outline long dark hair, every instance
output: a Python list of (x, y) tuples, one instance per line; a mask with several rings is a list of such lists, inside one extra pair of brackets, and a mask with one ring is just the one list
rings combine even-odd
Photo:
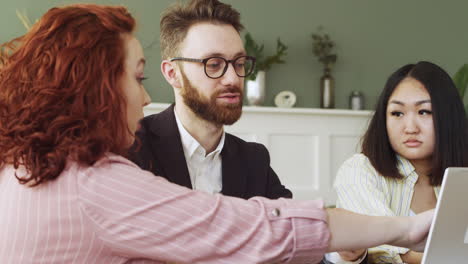
[(381, 94), (377, 103), (375, 113), (363, 138), (362, 153), (367, 156), (374, 167), (382, 176), (390, 178), (401, 178), (397, 165), (396, 153), (392, 148), (388, 137), (386, 125), (386, 111), (389, 98), (397, 86), (403, 79), (410, 77), (415, 79), (422, 83), (429, 93), (431, 99), (435, 136), (435, 145), (432, 157), (431, 185), (436, 186), (441, 184), (444, 171), (447, 167), (468, 167), (468, 123), (462, 100), (450, 76), (441, 67), (429, 62), (422, 61), (415, 64), (409, 64), (400, 68), (389, 77)]

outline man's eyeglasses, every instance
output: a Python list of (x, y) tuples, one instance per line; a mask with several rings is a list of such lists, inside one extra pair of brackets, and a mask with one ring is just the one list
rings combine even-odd
[(205, 73), (209, 78), (216, 79), (222, 77), (226, 72), (230, 63), (232, 64), (236, 73), (240, 77), (245, 77), (252, 73), (255, 66), (255, 57), (247, 56), (241, 56), (231, 60), (227, 60), (222, 57), (211, 57), (203, 59), (195, 59), (191, 58), (177, 57), (170, 59), (170, 61), (182, 61), (204, 63), (204, 69)]

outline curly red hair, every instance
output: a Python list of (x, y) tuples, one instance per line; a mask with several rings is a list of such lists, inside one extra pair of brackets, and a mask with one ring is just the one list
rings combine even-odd
[(123, 155), (127, 152), (124, 142), (128, 141), (128, 128), (126, 118), (126, 102), (119, 83), (124, 71), (125, 49), (124, 35), (133, 33), (135, 21), (125, 7), (114, 7), (89, 4), (79, 4), (50, 9), (33, 27), (27, 34), (0, 46), (0, 155), (0, 167), (6, 164), (13, 164), (16, 169), (22, 164), (29, 173), (27, 178), (17, 177), (21, 183), (34, 186), (57, 178), (65, 168), (68, 159), (87, 165), (92, 165), (106, 153), (111, 152)]

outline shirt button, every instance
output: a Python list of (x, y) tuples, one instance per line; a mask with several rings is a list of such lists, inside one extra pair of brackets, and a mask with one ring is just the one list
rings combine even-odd
[(276, 217), (279, 217), (281, 214), (280, 210), (277, 208), (276, 208), (272, 211), (272, 215)]

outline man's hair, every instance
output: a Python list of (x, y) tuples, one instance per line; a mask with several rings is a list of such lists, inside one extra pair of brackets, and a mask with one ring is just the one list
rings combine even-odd
[(395, 151), (392, 149), (387, 132), (386, 122), (387, 118), (386, 113), (389, 98), (395, 89), (401, 81), (408, 77), (414, 78), (423, 84), (429, 94), (431, 99), (435, 138), (435, 145), (432, 160), (431, 185), (435, 186), (441, 184), (443, 178), (444, 170), (448, 167), (468, 167), (468, 123), (462, 100), (450, 76), (441, 68), (433, 63), (423, 61), (416, 64), (409, 64), (400, 68), (389, 77), (377, 103), (375, 114), (371, 120), (368, 129), (363, 138), (362, 150), (363, 154), (367, 156), (373, 166), (382, 176), (390, 178), (402, 178), (397, 168), (397, 160)]
[(222, 3), (217, 0), (192, 0), (185, 4), (177, 3), (168, 8), (163, 14), (160, 23), (160, 39), (161, 55), (163, 59), (167, 59), (178, 56), (181, 44), (185, 38), (191, 26), (197, 23), (206, 22), (217, 24), (224, 24), (231, 25), (239, 32), (243, 29), (243, 25), (240, 22), (240, 16), (239, 12), (227, 4)]
[(30, 176), (26, 178), (18, 178), (22, 184), (28, 183), (34, 186), (57, 178), (65, 167), (68, 159), (74, 160), (85, 165), (92, 165), (107, 152), (121, 154), (125, 153), (122, 143), (128, 139), (128, 127), (126, 115), (126, 102), (120, 82), (124, 72), (125, 50), (124, 36), (133, 32), (136, 23), (125, 7), (115, 7), (84, 4), (50, 9), (25, 35), (0, 46), (0, 50), (8, 50), (0, 55), (0, 167), (6, 164), (12, 164), (17, 168), (23, 165)]

